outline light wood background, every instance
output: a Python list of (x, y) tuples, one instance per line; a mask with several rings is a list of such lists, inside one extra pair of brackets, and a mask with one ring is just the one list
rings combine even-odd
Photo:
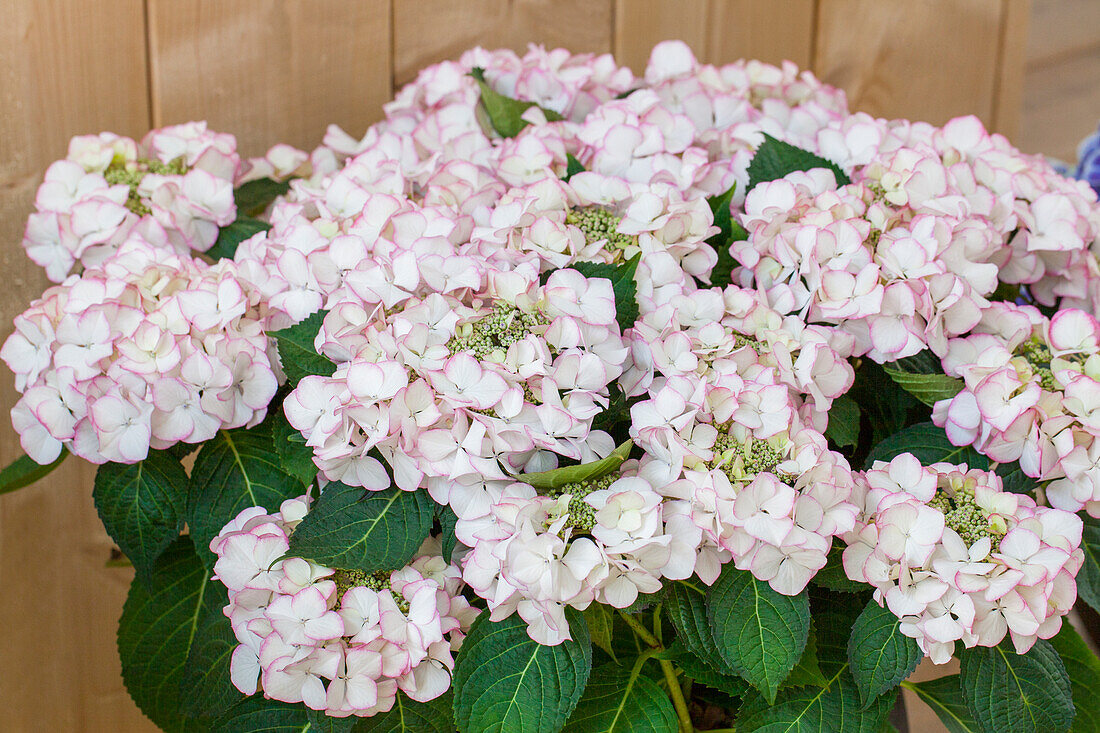
[[(703, 61), (722, 62), (745, 56), (776, 62), (788, 57), (848, 91), (853, 108), (885, 116), (905, 116), (940, 123), (957, 114), (976, 113), (991, 127), (1019, 140), (1023, 148), (1072, 158), (1074, 145), (1100, 119), (1100, 2), (1094, 0), (734, 0), (94, 0), (0, 0), (0, 239), (0, 341), (11, 332), (10, 322), (48, 283), (20, 249), (21, 232), (46, 165), (63, 156), (70, 136), (107, 130), (138, 137), (152, 126), (206, 118), (213, 128), (237, 134), (243, 154), (256, 155), (277, 141), (308, 148), (317, 144), (330, 121), (357, 135), (381, 115), (380, 106), (420, 68), (477, 44), (523, 50), (528, 42), (613, 53), (640, 72), (654, 42), (669, 38), (686, 39)], [(105, 565), (113, 545), (102, 530), (91, 501), (92, 468), (73, 459), (40, 484), (0, 499), (0, 731), (151, 731), (122, 688), (114, 642), (115, 626), (132, 573)], [(18, 444), (5, 416), (16, 398), (10, 374), (0, 374), (0, 465), (18, 456)], [(937, 730), (915, 709), (913, 731)]]

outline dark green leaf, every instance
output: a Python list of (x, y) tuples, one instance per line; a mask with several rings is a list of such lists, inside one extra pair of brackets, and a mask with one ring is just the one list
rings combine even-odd
[(914, 413), (920, 413), (920, 420), (927, 420), (927, 408), (919, 403), (914, 397), (905, 391), (885, 373), (882, 366), (865, 359), (857, 371), (855, 382), (848, 395), (857, 402), (864, 417), (862, 422), (864, 430), (869, 429), (871, 445), (880, 442), (892, 436), (910, 423)]
[(641, 669), (630, 670), (613, 663), (609, 663), (593, 670), (583, 695), (562, 733), (670, 733), (678, 728), (675, 710), (668, 696), (656, 683), (639, 673)]
[(996, 472), (1002, 479), (1004, 491), (1013, 493), (1030, 493), (1038, 488), (1038, 481), (1024, 473), (1018, 461), (997, 465)]
[(870, 585), (849, 579), (844, 571), (842, 558), (845, 545), (840, 540), (835, 540), (828, 554), (826, 565), (813, 577), (812, 582), (817, 585), (831, 590), (846, 593), (859, 593), (871, 591)]
[(369, 573), (400, 568), (408, 562), (432, 530), (434, 515), (434, 504), (424, 491), (404, 491), (395, 487), (379, 491), (371, 491), (334, 482), (327, 485), (309, 513), (296, 528), (290, 540), (289, 554), (309, 559), (323, 565)]
[(246, 217), (240, 217), (230, 224), (220, 229), (216, 241), (204, 254), (215, 259), (232, 259), (240, 243), (261, 232), (265, 232), (271, 230), (271, 225), (258, 220)]
[(231, 656), (238, 643), (229, 620), (221, 610), (225, 603), (225, 591), (217, 584), (213, 584), (204, 600), (207, 607), (196, 631), (189, 655), (183, 670), (180, 690), (183, 712), (190, 717), (217, 717), (225, 714), (236, 704), (243, 700), (243, 695), (231, 683), (229, 669)]
[(758, 149), (748, 167), (749, 181), (746, 192), (750, 191), (759, 183), (780, 179), (793, 172), (800, 171), (807, 171), (817, 168), (825, 168), (833, 171), (838, 186), (849, 184), (851, 180), (837, 164), (820, 157), (810, 152), (781, 141), (764, 132), (765, 141)]
[(307, 708), (306, 715), (309, 726), (308, 733), (349, 733), (361, 730), (359, 723), (363, 720), (373, 720), (373, 718), (362, 719), (356, 716), (340, 717), (335, 717), (328, 715), (322, 710), (314, 710)]
[(974, 720), (967, 706), (962, 693), (959, 674), (918, 683), (905, 682), (904, 686), (916, 693), (919, 698), (931, 708), (950, 733), (979, 733), (981, 729)]
[(876, 460), (887, 461), (903, 453), (911, 453), (924, 465), (940, 462), (956, 464), (966, 464), (969, 468), (988, 469), (989, 463), (987, 458), (978, 453), (970, 446), (953, 446), (942, 429), (929, 422), (924, 422), (904, 429), (876, 445), (872, 450), (866, 461), (866, 467), (871, 468)]
[(261, 695), (257, 695), (246, 699), (235, 705), (223, 716), (215, 721), (210, 733), (305, 733), (311, 729), (306, 708), (303, 704), (293, 704), (264, 699)]
[(403, 693), (399, 692), (393, 708), (387, 713), (361, 719), (356, 729), (357, 733), (453, 733), (456, 729), (452, 714), (453, 694), (449, 691), (439, 697), (424, 703), (409, 700)]
[(724, 193), (707, 199), (713, 214), (715, 226), (719, 227), (720, 231), (708, 239), (707, 243), (716, 251), (717, 261), (711, 273), (710, 282), (712, 286), (725, 287), (731, 283), (733, 270), (738, 264), (730, 252), (730, 247), (733, 242), (748, 239), (748, 233), (736, 219), (732, 218), (730, 204), (736, 188), (736, 183)]
[(858, 404), (850, 396), (843, 395), (833, 401), (828, 414), (828, 424), (824, 435), (834, 442), (837, 446), (843, 448), (857, 445), (860, 427), (860, 412)]
[(1079, 515), (1083, 521), (1083, 535), (1081, 545), (1084, 555), (1084, 563), (1076, 577), (1077, 591), (1079, 597), (1095, 610), (1100, 611), (1100, 521), (1089, 516), (1082, 511)]
[(435, 509), (436, 515), (441, 527), (441, 551), (443, 557), (449, 564), (452, 560), (453, 553), (458, 543), (455, 533), (455, 529), (457, 522), (457, 517), (448, 505), (437, 505)]
[(336, 365), (316, 351), (314, 343), (327, 311), (318, 311), (296, 325), (278, 331), (268, 332), (269, 336), (275, 339), (282, 368), (287, 377), (289, 386), (295, 386), (303, 377), (312, 375), (331, 376), (335, 370)]
[(863, 708), (855, 684), (845, 666), (831, 676), (825, 686), (788, 687), (782, 690), (771, 706), (760, 694), (750, 694), (738, 712), (737, 730), (798, 733), (878, 733), (896, 701), (896, 692), (880, 696)]
[(805, 592), (793, 597), (780, 594), (745, 571), (737, 570), (731, 563), (726, 565), (707, 595), (706, 605), (708, 621), (720, 656), (772, 702), (780, 685), (801, 657), (806, 646), (810, 624), (808, 596)]
[(964, 388), (963, 380), (944, 374), (914, 374), (886, 367), (885, 371), (895, 382), (925, 405), (934, 406), (936, 402), (953, 398), (957, 394)]
[(539, 645), (528, 636), (526, 624), (516, 613), (498, 622), (490, 622), (488, 612), (483, 612), (473, 624), (457, 656), (453, 680), (455, 720), (461, 733), (547, 733), (560, 730), (576, 707), (587, 682), (591, 668), (591, 647), (587, 627), (581, 615), (569, 609), (567, 614), (572, 640), (553, 646)]
[(189, 537), (184, 536), (175, 541), (158, 559), (152, 584), (148, 588), (136, 579), (131, 585), (119, 623), (118, 644), (123, 680), (129, 693), (141, 711), (164, 731), (181, 731), (189, 728), (182, 717), (180, 689), (184, 666), (191, 650), (199, 625), (210, 602), (204, 596), (225, 592), (212, 584), (209, 573), (203, 566), (195, 552)]
[(639, 314), (637, 299), (637, 286), (634, 277), (641, 256), (640, 252), (623, 264), (583, 262), (574, 263), (570, 268), (579, 271), (587, 278), (603, 277), (611, 281), (615, 298), (616, 318), (622, 332), (632, 328)]
[(671, 661), (690, 678), (698, 683), (723, 692), (733, 697), (742, 698), (751, 688), (743, 678), (737, 675), (719, 672), (690, 651), (677, 639), (660, 657)]
[(290, 190), (290, 181), (279, 182), (267, 177), (247, 182), (238, 187), (234, 193), (235, 203), (240, 214), (253, 217), (259, 215), (279, 196), (284, 195)]
[(974, 719), (989, 733), (1015, 732), (1024, 733), (1055, 733), (1068, 730), (1074, 716), (1074, 709), (1069, 678), (1061, 659), (1049, 642), (1039, 639), (1026, 655), (1017, 655), (1009, 641), (992, 648), (978, 647), (968, 649), (960, 655), (960, 679), (963, 696)]
[(27, 486), (37, 481), (47, 475), (63, 462), (68, 455), (68, 451), (63, 447), (59, 456), (52, 463), (45, 465), (38, 464), (28, 456), (22, 455), (6, 467), (0, 471), (0, 494), (8, 493)]
[(790, 686), (824, 686), (828, 683), (820, 666), (817, 653), (816, 638), (811, 625), (805, 648), (799, 660), (787, 678), (781, 684), (780, 689)]
[(284, 500), (299, 496), (305, 491), (299, 478), (287, 472), (275, 450), (269, 424), (265, 423), (252, 429), (222, 430), (200, 449), (191, 473), (187, 517), (191, 533), (201, 556), (212, 565), (214, 557), (208, 548), (211, 540), (243, 509), (254, 506), (262, 506), (270, 512), (276, 511)]
[(612, 644), (615, 616), (615, 611), (605, 604), (593, 602), (583, 613), (584, 617), (590, 632), (592, 643), (610, 655), (614, 661), (616, 657)]
[[(537, 105), (533, 102), (527, 102), (507, 97), (496, 92), (487, 83), (483, 69), (475, 68), (469, 73), (478, 83), (480, 90), (480, 105), (488, 117), (493, 129), (503, 137), (508, 138), (518, 135), (529, 123), (521, 117), (526, 110)], [(542, 108), (547, 121), (560, 121), (564, 118), (554, 111)]]
[(584, 167), (577, 158), (570, 153), (567, 153), (567, 170), (563, 180), (569, 181), (573, 175), (585, 171)]
[(1069, 622), (1063, 619), (1061, 631), (1049, 641), (1064, 663), (1071, 685), (1072, 698), (1076, 712), (1071, 730), (1075, 733), (1094, 733), (1100, 730), (1100, 672), (1100, 660)]
[(692, 653), (717, 672), (728, 675), (740, 674), (737, 668), (729, 664), (717, 650), (717, 643), (713, 635), (707, 618), (706, 599), (709, 589), (695, 576), (687, 580), (666, 583), (666, 598), (664, 607), (677, 632), (677, 639)]
[(898, 685), (912, 673), (924, 655), (914, 639), (901, 634), (899, 619), (890, 611), (871, 600), (857, 619), (852, 629), (848, 645), (848, 657), (851, 670), (862, 700), (867, 704), (884, 692)]
[(632, 441), (627, 441), (615, 449), (610, 455), (603, 459), (589, 463), (569, 466), (542, 472), (517, 475), (516, 480), (529, 484), (537, 489), (557, 489), (569, 484), (602, 477), (618, 469), (624, 461), (628, 458), (633, 445)]
[(180, 533), (188, 489), (188, 478), (180, 461), (165, 451), (152, 450), (146, 459), (134, 464), (105, 463), (98, 468), (94, 483), (93, 498), (104, 527), (123, 553), (129, 558), (142, 582), (149, 582), (156, 559)]
[(305, 439), (288, 421), (281, 409), (277, 409), (266, 418), (271, 425), (273, 444), (282, 466), (287, 473), (297, 478), (304, 487), (310, 486), (317, 477), (318, 469), (313, 460), (313, 450), (305, 444)]

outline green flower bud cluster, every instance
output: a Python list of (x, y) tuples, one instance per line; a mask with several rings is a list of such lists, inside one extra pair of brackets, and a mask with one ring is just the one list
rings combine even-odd
[(380, 593), (384, 591), (389, 592), (394, 599), (399, 609), (406, 615), (409, 611), (409, 602), (401, 595), (393, 592), (390, 579), (392, 571), (386, 570), (373, 572), (369, 574), (362, 571), (349, 569), (336, 569), (333, 578), (336, 584), (336, 597), (340, 600), (349, 588), (364, 587)]
[(600, 477), (567, 484), (547, 491), (546, 495), (551, 497), (570, 496), (567, 510), (569, 517), (567, 525), (573, 528), (579, 534), (590, 533), (597, 523), (593, 507), (585, 501), (585, 498), (594, 492), (608, 488), (619, 478), (619, 472), (613, 472)]
[(549, 319), (543, 314), (536, 312), (526, 312), (511, 304), (505, 303), (496, 303), (491, 313), (476, 321), (460, 327), (458, 333), (446, 344), (451, 354), (468, 351), (481, 360), (499, 350), (498, 361), (502, 360), (509, 347), (520, 341), (540, 327), (549, 324)]
[(637, 236), (623, 234), (617, 231), (617, 227), (621, 219), (609, 210), (599, 206), (591, 206), (570, 210), (566, 216), (566, 223), (577, 227), (584, 233), (586, 244), (591, 244), (602, 240), (606, 240), (605, 250), (615, 255), (615, 262), (624, 260), (623, 252), (629, 247), (637, 245), (638, 240)]
[(993, 552), (998, 551), (1000, 540), (1005, 536), (1005, 530), (992, 522), (989, 516), (976, 502), (972, 480), (953, 482), (949, 489), (939, 488), (928, 504), (944, 514), (946, 526), (956, 531), (968, 546), (979, 540), (987, 537), (991, 539)]
[(1058, 389), (1051, 367), (1052, 355), (1048, 346), (1039, 336), (1034, 336), (1018, 346), (1015, 352), (1015, 356), (1022, 357), (1029, 367), (1035, 380), (1044, 390), (1053, 391)]
[(126, 207), (140, 216), (150, 214), (150, 210), (138, 193), (138, 187), (145, 176), (149, 173), (161, 175), (183, 175), (187, 170), (185, 161), (181, 156), (167, 163), (154, 159), (139, 159), (134, 167), (121, 158), (115, 157), (103, 174), (108, 184), (113, 185), (127, 185), (129, 189)]
[(735, 349), (739, 349), (745, 346), (748, 346), (758, 353), (762, 353), (766, 348), (764, 343), (754, 338), (739, 334), (735, 334), (734, 341)]
[(760, 473), (772, 472), (784, 483), (791, 485), (797, 480), (797, 476), (774, 470), (785, 458), (783, 452), (769, 441), (754, 438), (740, 439), (734, 436), (727, 426), (719, 428), (719, 434), (713, 447), (714, 457), (708, 467), (712, 469), (721, 469), (733, 483), (744, 481)]

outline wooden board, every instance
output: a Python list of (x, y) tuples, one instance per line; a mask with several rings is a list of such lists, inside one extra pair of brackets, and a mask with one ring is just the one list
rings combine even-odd
[(1076, 160), (1076, 147), (1083, 138), (1095, 131), (1100, 120), (1100, 45), (1093, 50), (1055, 63), (1029, 68), (1025, 77), (1023, 118), (1018, 145), (1027, 152), (1041, 152), (1074, 164)]
[(412, 80), (420, 69), (438, 61), (457, 58), (462, 52), (479, 45), (488, 48), (510, 48), (520, 53), (525, 52), (529, 43), (544, 44), (548, 49), (564, 47), (576, 52), (611, 52), (612, 0), (393, 0), (394, 78), (397, 87)]
[(336, 123), (355, 136), (361, 135), (369, 124), (381, 118), (381, 105), (392, 97), (391, 17), (389, 0), (309, 0), (148, 0), (151, 83), (154, 126), (205, 118), (214, 129), (236, 133), (243, 155), (258, 155), (279, 141), (309, 150), (320, 143), (328, 123)]
[[(132, 704), (122, 684), (114, 638), (131, 572), (103, 567), (111, 547), (90, 500), (94, 467), (72, 460), (36, 486), (0, 498), (0, 617), (5, 631), (0, 637), (0, 664), (5, 670), (0, 696), (4, 731), (150, 731), (155, 729)], [(48, 163), (64, 156), (70, 136), (109, 130), (141, 137), (149, 126), (143, 0), (4, 0), (4, 21), (0, 26), (0, 226), (0, 270), (5, 282), (0, 294), (0, 341), (12, 332), (11, 319), (48, 285), (40, 269), (26, 258), (19, 243), (35, 190)], [(16, 398), (9, 371), (0, 367), (0, 466), (19, 455), (18, 441), (6, 417)]]

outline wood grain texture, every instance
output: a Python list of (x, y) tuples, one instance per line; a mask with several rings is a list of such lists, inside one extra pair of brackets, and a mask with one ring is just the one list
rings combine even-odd
[(710, 0), (682, 0), (671, 3), (664, 0), (617, 0), (615, 11), (615, 56), (618, 62), (629, 67), (639, 76), (643, 75), (653, 46), (664, 40), (682, 40), (690, 46), (698, 59), (706, 61), (708, 57), (708, 21), (710, 9)]
[(576, 52), (611, 52), (612, 0), (393, 0), (394, 78), (397, 87), (411, 80), (425, 66), (443, 60), (457, 58), (462, 52), (479, 45), (488, 48), (510, 48), (522, 54), (530, 43), (543, 44), (548, 48), (565, 47)]
[(381, 105), (392, 97), (391, 6), (389, 0), (189, 0), (148, 0), (153, 123), (157, 126), (205, 118), (214, 129), (235, 133), (243, 155), (258, 155), (279, 141), (309, 150), (320, 143), (328, 123), (336, 123), (356, 137), (381, 116)]
[(1029, 68), (1025, 76), (1023, 118), (1019, 138), (1016, 142), (1023, 150), (1047, 154), (1071, 163), (1076, 162), (1076, 147), (1083, 138), (1095, 131), (1100, 120), (1100, 44), (1094, 50), (1065, 59), (1053, 64), (1045, 64)]
[(994, 104), (992, 114), (992, 129), (1014, 140), (1018, 137), (1022, 113), (1027, 44), (1031, 0), (1003, 0), (1001, 23), (1001, 42), (998, 54), (997, 83), (994, 92)]
[[(90, 500), (94, 467), (72, 459), (40, 484), (0, 498), (0, 623), (0, 666), (6, 671), (0, 689), (1, 729), (14, 733), (46, 731), (150, 731), (155, 729), (132, 704), (122, 684), (114, 636), (131, 572), (103, 567), (111, 547)], [(143, 0), (4, 0), (4, 21), (0, 26), (0, 270), (5, 282), (0, 294), (0, 341), (12, 332), (11, 320), (49, 285), (39, 268), (26, 258), (20, 245), (24, 223), (46, 165), (65, 155), (70, 136), (110, 130), (134, 136), (143, 135), (149, 125)], [(0, 376), (0, 466), (14, 459), (21, 450), (6, 415), (16, 400), (10, 373), (4, 367)]]
[(903, 117), (940, 124), (955, 116), (973, 113), (991, 125), (1001, 33), (1002, 3), (989, 0), (819, 0), (814, 69), (823, 80), (846, 89), (852, 109), (892, 118)]
[(1076, 55), (1100, 45), (1100, 3), (1096, 0), (1033, 0), (1030, 28), (1026, 49), (1026, 53), (1029, 65), (1055, 63), (1060, 59)]

